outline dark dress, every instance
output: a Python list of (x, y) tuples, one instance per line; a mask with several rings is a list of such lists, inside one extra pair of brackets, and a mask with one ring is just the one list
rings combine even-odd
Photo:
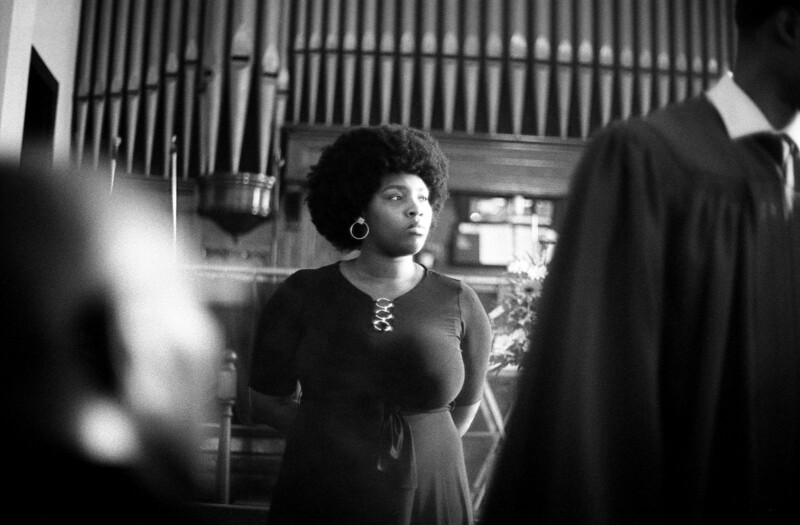
[(303, 395), (297, 419), (289, 430), (279, 478), (271, 500), (270, 523), (425, 524), (468, 524), (473, 520), (461, 439), (449, 411), (450, 405), (470, 405), (480, 400), (492, 338), (488, 318), (475, 292), (461, 282), (429, 270), (415, 288), (394, 300), (391, 332), (374, 330), (375, 301), (344, 278), (337, 263), (314, 270), (300, 270), (283, 282), (263, 308), (255, 344), (250, 387), (266, 395), (289, 395), (299, 380)]
[(774, 159), (746, 139), (730, 140), (717, 110), (702, 96), (657, 113), (644, 120), (634, 119), (609, 126), (593, 139), (577, 169), (564, 225), (544, 289), (538, 326), (502, 454), (496, 470), (482, 523), (800, 523), (800, 204), (795, 202), (793, 216), (784, 218), (782, 185)]

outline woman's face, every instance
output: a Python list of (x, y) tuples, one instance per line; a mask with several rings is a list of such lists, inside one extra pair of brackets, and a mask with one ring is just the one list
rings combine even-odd
[(414, 255), (422, 249), (427, 238), (432, 221), (432, 209), (428, 199), (429, 189), (423, 180), (415, 174), (403, 173), (385, 175), (379, 188), (370, 201), (365, 212), (365, 219), (370, 229), (369, 234), (362, 244), (362, 251), (373, 247), (391, 256)]

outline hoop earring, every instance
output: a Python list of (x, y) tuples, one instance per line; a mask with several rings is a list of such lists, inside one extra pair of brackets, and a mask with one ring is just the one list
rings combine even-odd
[[(368, 236), (369, 232), (369, 227), (366, 223), (364, 217), (360, 217), (349, 227), (349, 232), (352, 238), (356, 240), (363, 240)], [(353, 231), (353, 228), (357, 225), (363, 225), (366, 229), (365, 233), (361, 236), (356, 236)]]

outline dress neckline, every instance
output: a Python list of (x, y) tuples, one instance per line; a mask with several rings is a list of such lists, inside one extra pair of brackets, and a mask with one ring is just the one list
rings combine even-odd
[(338, 261), (335, 266), (335, 270), (341, 280), (345, 281), (346, 285), (357, 293), (366, 297), (373, 303), (382, 298), (388, 299), (393, 302), (403, 298), (418, 289), (426, 280), (429, 274), (429, 271), (427, 267), (418, 263), (414, 263), (421, 267), (423, 271), (422, 278), (411, 288), (405, 292), (393, 298), (389, 297), (373, 297), (368, 293), (360, 288), (346, 277), (342, 269), (342, 261)]

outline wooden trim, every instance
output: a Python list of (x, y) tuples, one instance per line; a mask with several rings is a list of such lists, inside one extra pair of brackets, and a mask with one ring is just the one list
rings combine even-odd
[[(450, 191), (456, 192), (509, 195), (516, 194), (559, 197), (567, 194), (572, 174), (582, 153), (586, 141), (579, 139), (560, 139), (549, 137), (516, 137), (509, 135), (484, 135), (452, 133), (440, 134), (433, 133), (450, 161)], [(285, 128), (287, 147), (286, 182), (291, 185), (304, 185), (309, 168), (317, 161), (324, 147), (334, 141), (336, 137), (347, 129), (343, 127), (329, 127), (293, 125)]]

